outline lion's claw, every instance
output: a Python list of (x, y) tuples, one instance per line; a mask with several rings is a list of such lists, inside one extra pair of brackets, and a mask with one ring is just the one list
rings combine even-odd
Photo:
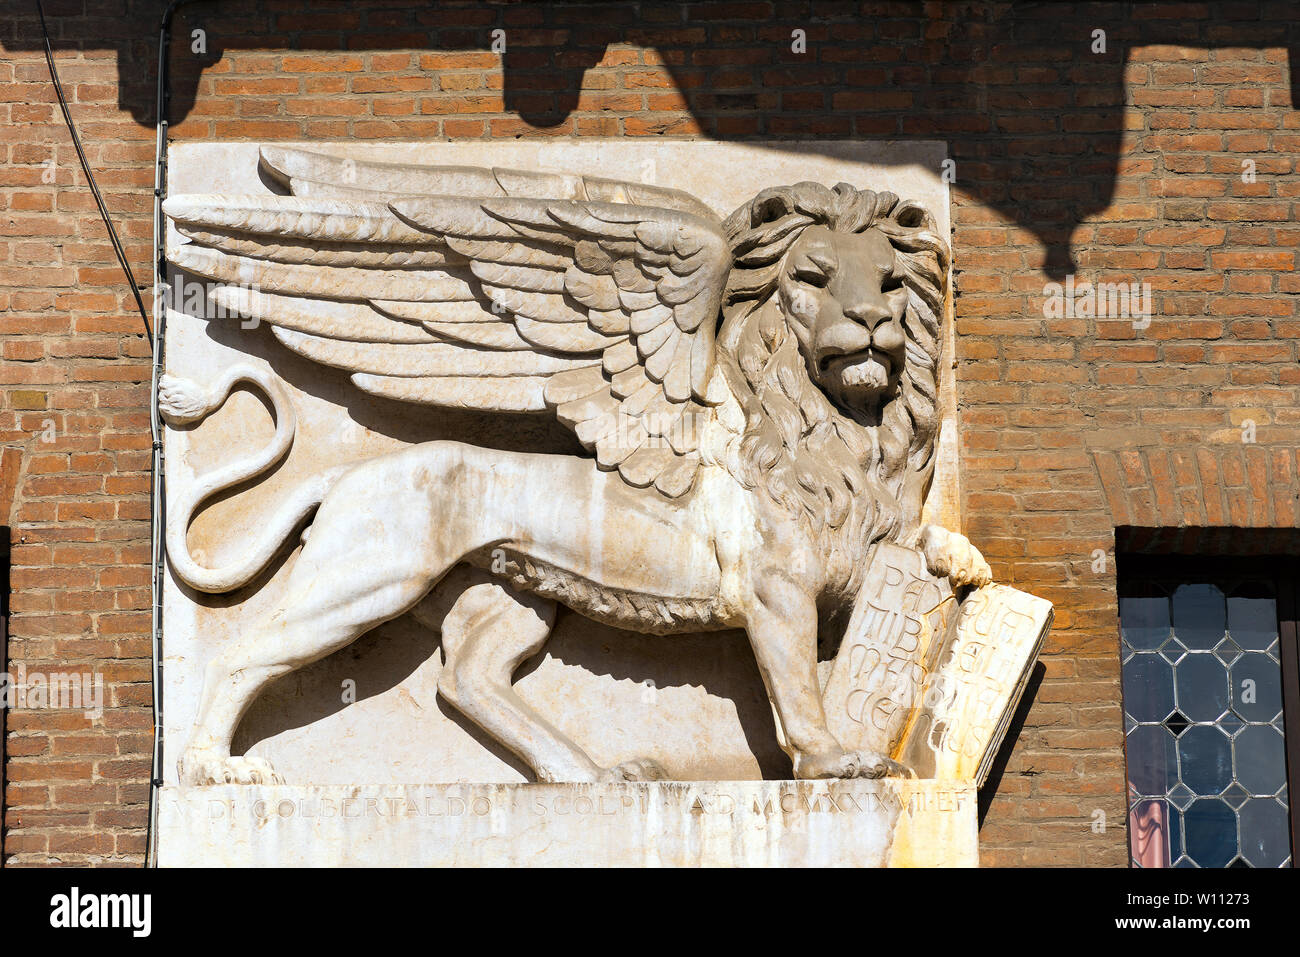
[(604, 771), (600, 780), (618, 782), (657, 781), (669, 779), (669, 775), (662, 765), (650, 758), (636, 758), (621, 763)]
[(915, 773), (900, 763), (883, 755), (872, 752), (854, 752), (853, 756), (861, 762), (858, 767), (858, 773), (853, 776), (869, 779), (877, 779), (887, 777), (915, 777)]
[(954, 587), (969, 585), (980, 587), (992, 581), (991, 569), (979, 551), (965, 536), (934, 525), (927, 525), (920, 528), (915, 545), (923, 552), (929, 572), (938, 576), (949, 578)]
[(830, 778), (847, 779), (856, 778), (877, 779), (885, 777), (915, 777), (914, 773), (903, 765), (882, 754), (872, 751), (842, 751), (826, 755), (798, 755), (795, 764), (795, 777), (802, 779), (825, 779)]
[(226, 784), (256, 785), (263, 784), (284, 784), (283, 779), (265, 759), (254, 757), (238, 757), (205, 751), (189, 750), (182, 756), (179, 766), (181, 783), (190, 786), (206, 786)]

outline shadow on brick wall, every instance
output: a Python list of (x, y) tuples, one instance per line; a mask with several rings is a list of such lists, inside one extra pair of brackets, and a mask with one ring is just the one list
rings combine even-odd
[(1016, 745), (1021, 739), (1023, 729), (1046, 673), (1046, 667), (1040, 661), (1034, 665), (1016, 710), (1007, 728), (1000, 748), (989, 770), (988, 776), (978, 795), (978, 824), (982, 827), (992, 802), (998, 791)]
[[(1299, 63), (1300, 25), (1288, 3), (1250, 2), (1204, 8), (1196, 4), (931, 4), (919, 15), (906, 5), (850, 3), (534, 4), (476, 3), (432, 5), (375, 0), (335, 3), (198, 0), (181, 8), (173, 27), (170, 117), (177, 124), (194, 108), (200, 75), (231, 50), (361, 52), (411, 50), (500, 55), (503, 105), (537, 130), (561, 132), (580, 105), (586, 71), (606, 61), (611, 47), (645, 49), (639, 73), (662, 64), (679, 94), (681, 118), (639, 124), (640, 133), (697, 133), (717, 139), (940, 139), (948, 142), (957, 188), (1037, 236), (1047, 251), (1046, 272), (1057, 280), (1075, 269), (1070, 237), (1081, 222), (1113, 204), (1127, 107), (1126, 73), (1143, 47), (1173, 45), (1194, 52), (1226, 48), (1287, 48), (1291, 64)], [(163, 0), (79, 0), (48, 0), (46, 8), (56, 49), (113, 50), (119, 67), (119, 105), (141, 124), (154, 125), (156, 41)], [(41, 49), (34, 4), (0, 24), (0, 41), (9, 49)], [(192, 30), (205, 30), (206, 54), (191, 53)], [(506, 43), (504, 54), (492, 53), (493, 33)], [(1105, 51), (1094, 52), (1097, 30), (1105, 31)], [(1254, 85), (1244, 70), (1240, 85)]]

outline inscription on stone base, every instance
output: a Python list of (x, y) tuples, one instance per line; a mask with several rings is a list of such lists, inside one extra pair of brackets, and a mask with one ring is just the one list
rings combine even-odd
[(854, 866), (977, 866), (977, 796), (970, 785), (904, 780), (822, 782), (764, 781), (573, 784), (459, 784), (355, 787), (223, 786), (198, 789), (164, 788), (160, 795), (160, 866)]

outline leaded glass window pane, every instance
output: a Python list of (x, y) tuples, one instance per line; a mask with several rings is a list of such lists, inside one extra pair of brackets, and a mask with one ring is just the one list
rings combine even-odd
[(1282, 707), (1283, 693), (1276, 597), (1269, 581), (1218, 579), (1182, 580), (1147, 576), (1122, 581), (1119, 601), (1128, 780), (1130, 845), (1133, 864), (1144, 867), (1291, 866), (1290, 817)]

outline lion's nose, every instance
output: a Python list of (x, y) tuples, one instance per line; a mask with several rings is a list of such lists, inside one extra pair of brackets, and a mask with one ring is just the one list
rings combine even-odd
[(889, 304), (883, 299), (877, 300), (865, 300), (844, 309), (844, 315), (872, 329), (881, 322), (893, 317), (893, 311), (889, 308)]

